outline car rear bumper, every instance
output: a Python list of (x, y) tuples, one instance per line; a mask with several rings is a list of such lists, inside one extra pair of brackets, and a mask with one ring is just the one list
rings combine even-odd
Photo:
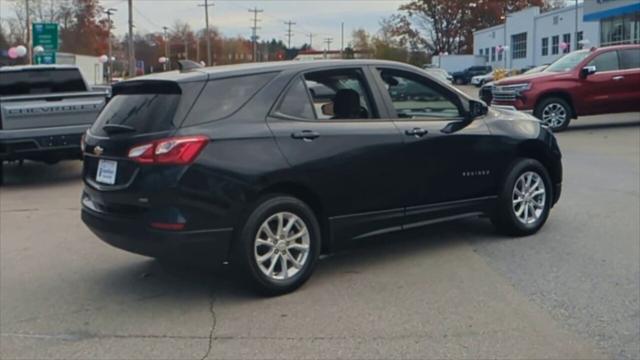
[(88, 126), (82, 126), (76, 126), (46, 129), (6, 130), (0, 130), (0, 160), (19, 160), (23, 159), (42, 160), (81, 159), (81, 154), (80, 143), (82, 135), (86, 130)]
[(204, 264), (220, 264), (228, 259), (229, 252), (233, 229), (220, 229), (185, 231), (155, 230), (139, 219), (98, 212), (91, 209), (83, 204), (82, 213), (82, 220), (91, 231), (103, 241), (117, 248), (130, 252), (146, 256), (158, 258), (167, 258), (191, 261)]

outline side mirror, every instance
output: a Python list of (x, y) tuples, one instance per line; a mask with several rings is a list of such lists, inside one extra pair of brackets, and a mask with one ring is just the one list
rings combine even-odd
[(590, 75), (594, 74), (598, 71), (597, 70), (596, 66), (592, 65), (590, 66), (586, 66), (581, 69), (581, 76), (582, 78), (586, 78)]
[(474, 100), (470, 100), (469, 103), (469, 116), (470, 120), (479, 117), (486, 115), (488, 112), (488, 106), (482, 101)]

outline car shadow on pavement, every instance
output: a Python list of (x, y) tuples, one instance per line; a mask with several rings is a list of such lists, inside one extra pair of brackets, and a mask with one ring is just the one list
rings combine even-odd
[[(496, 234), (490, 222), (486, 219), (469, 219), (460, 221), (433, 225), (425, 228), (378, 237), (357, 243), (336, 253), (322, 256), (310, 280), (300, 291), (327, 283), (332, 283), (349, 274), (359, 273), (417, 256), (424, 256), (425, 260), (446, 249), (481, 241), (508, 241), (510, 238)], [(153, 260), (132, 261), (129, 265), (110, 270), (95, 280), (100, 282), (105, 295), (128, 298), (132, 301), (139, 299), (152, 299), (156, 297), (173, 297), (178, 298), (211, 296), (218, 300), (241, 301), (255, 301), (263, 297), (252, 291), (244, 279), (231, 264), (212, 268), (207, 268), (181, 263), (170, 263)]]
[(4, 180), (3, 187), (30, 187), (65, 183), (80, 180), (82, 172), (82, 161), (63, 161), (53, 165), (37, 162), (26, 161), (22, 164), (17, 162), (3, 163)]
[(633, 128), (640, 127), (640, 121), (635, 121), (631, 122), (604, 123), (590, 124), (585, 124), (575, 123), (570, 125), (564, 132), (573, 132), (589, 130), (606, 129), (629, 128)]

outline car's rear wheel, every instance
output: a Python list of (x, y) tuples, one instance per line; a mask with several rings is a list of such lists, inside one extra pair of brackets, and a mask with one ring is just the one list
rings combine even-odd
[(547, 171), (541, 163), (533, 159), (519, 159), (512, 167), (505, 179), (492, 220), (498, 231), (515, 236), (523, 236), (535, 234), (545, 223), (548, 217), (553, 199), (552, 189), (550, 177)]
[(269, 295), (274, 295), (288, 293), (300, 287), (310, 276), (314, 269), (320, 250), (320, 232), (318, 223), (312, 210), (303, 202), (293, 197), (287, 196), (272, 196), (261, 200), (250, 214), (238, 235), (234, 260), (240, 266), (241, 270), (259, 292)]
[(564, 130), (568, 127), (573, 115), (571, 107), (563, 98), (552, 97), (542, 100), (536, 107), (534, 114), (539, 120), (540, 118), (542, 124), (545, 125), (555, 132), (559, 132)]
[(455, 84), (459, 85), (463, 85), (464, 84), (464, 80), (461, 78), (456, 78), (455, 80)]

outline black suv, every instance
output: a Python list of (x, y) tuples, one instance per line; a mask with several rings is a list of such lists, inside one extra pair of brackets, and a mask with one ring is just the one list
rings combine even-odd
[(452, 73), (453, 83), (460, 85), (465, 85), (470, 83), (471, 79), (475, 76), (480, 75), (484, 75), (489, 73), (493, 70), (491, 66), (473, 66), (461, 71)]
[(148, 76), (114, 85), (112, 98), (84, 139), (85, 162), (81, 217), (90, 229), (105, 242), (132, 252), (158, 258), (178, 256), (213, 263), (228, 261), (240, 267), (258, 289), (272, 294), (291, 291), (302, 284), (311, 274), (320, 253), (332, 251), (355, 240), (448, 220), (488, 215), (500, 231), (515, 235), (530, 235), (541, 229), (560, 194), (562, 176), (561, 155), (554, 136), (528, 114), (489, 108), (411, 66), (392, 62), (354, 61), (287, 62), (225, 66)]

